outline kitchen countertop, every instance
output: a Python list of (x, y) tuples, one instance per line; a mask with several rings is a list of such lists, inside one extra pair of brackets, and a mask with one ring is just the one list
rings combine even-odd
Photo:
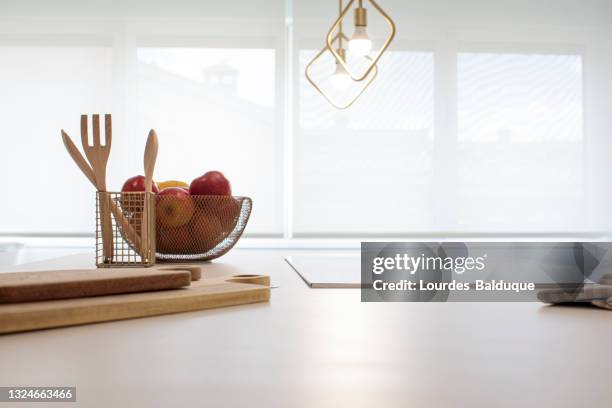
[[(451, 406), (492, 407), (541, 406), (567, 407), (611, 405), (612, 312), (586, 307), (550, 307), (535, 303), (361, 303), (359, 289), (310, 289), (282, 258), (302, 251), (294, 250), (235, 250), (206, 267), (241, 273), (269, 274), (280, 288), (273, 289), (270, 303), (0, 336), (0, 386), (77, 386), (77, 403), (53, 403), (54, 407), (168, 406), (255, 407), (446, 407)], [(15, 267), (10, 270), (28, 270), (91, 267), (91, 253)], [(20, 407), (41, 405), (21, 403)]]

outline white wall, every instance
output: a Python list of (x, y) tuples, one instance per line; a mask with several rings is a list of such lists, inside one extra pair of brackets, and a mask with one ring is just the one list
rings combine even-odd
[[(247, 235), (283, 237), (345, 237), (471, 234), (564, 234), (612, 231), (610, 176), (612, 78), (612, 50), (606, 40), (612, 37), (612, 5), (609, 1), (379, 0), (398, 25), (398, 35), (387, 56), (380, 62), (380, 77), (349, 112), (335, 112), (304, 80), (303, 70), (313, 52), (323, 47), (323, 38), (335, 16), (337, 4), (329, 0), (289, 1), (87, 1), (0, 1), (0, 172), (5, 175), (3, 188), (12, 198), (0, 204), (0, 234), (88, 234), (93, 230), (93, 191), (63, 150), (58, 130), (63, 127), (77, 140), (80, 113), (113, 112), (115, 131), (109, 173), (111, 186), (118, 189), (125, 178), (141, 171), (142, 149), (148, 128), (156, 127), (162, 140), (157, 177), (187, 179), (214, 167), (226, 172), (233, 182), (235, 193), (253, 196), (256, 205)], [(218, 64), (237, 71), (237, 87), (214, 87), (197, 73)], [(384, 26), (370, 10), (371, 34), (379, 45), (385, 34)], [(488, 92), (491, 102), (473, 101), (480, 92)], [(557, 71), (558, 83), (544, 80), (548, 71)], [(542, 120), (533, 111), (542, 108)], [(535, 104), (519, 109), (525, 101)]]

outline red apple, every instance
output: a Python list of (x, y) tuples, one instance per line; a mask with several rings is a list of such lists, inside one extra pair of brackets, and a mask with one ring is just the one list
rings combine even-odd
[(240, 215), (241, 205), (240, 201), (230, 196), (217, 196), (215, 197), (209, 197), (204, 204), (205, 204), (201, 211), (205, 211), (210, 213), (216, 215), (219, 219), (223, 228), (224, 232), (228, 233), (233, 230)]
[[(123, 192), (145, 192), (145, 176), (139, 175), (130, 178), (125, 182), (121, 190)], [(152, 187), (152, 192), (157, 194), (160, 191), (157, 185), (153, 180)]]
[(222, 241), (224, 237), (222, 225), (218, 217), (209, 213), (198, 211), (193, 217), (189, 225), (191, 232), (193, 248), (197, 253), (204, 253), (215, 247), (218, 243)]
[(161, 191), (156, 198), (156, 217), (158, 225), (168, 228), (178, 228), (188, 223), (194, 214), (195, 207), (190, 195), (183, 189), (179, 187), (169, 187)]
[[(144, 201), (143, 195), (137, 193), (145, 192), (145, 176), (140, 175), (127, 179), (122, 188), (121, 203), (124, 210), (132, 214), (137, 218), (138, 213), (142, 213), (143, 209)], [(152, 192), (157, 194), (159, 191), (157, 184), (153, 181), (152, 186)]]
[(191, 195), (231, 195), (231, 187), (230, 183), (220, 171), (209, 171), (200, 177), (193, 180), (190, 186), (190, 191)]
[(171, 228), (167, 229), (163, 228), (158, 228), (156, 236), (156, 248), (158, 252), (165, 254), (188, 254), (191, 252), (192, 240), (190, 232), (187, 226), (183, 226), (178, 228)]

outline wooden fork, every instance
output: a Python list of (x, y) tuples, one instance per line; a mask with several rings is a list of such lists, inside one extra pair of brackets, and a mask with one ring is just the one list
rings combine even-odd
[(105, 142), (102, 146), (100, 139), (100, 131), (99, 114), (93, 114), (93, 144), (89, 146), (88, 135), (88, 122), (87, 115), (81, 115), (81, 139), (84, 152), (93, 170), (96, 187), (100, 193), (100, 215), (102, 235), (104, 260), (106, 264), (113, 260), (113, 239), (112, 222), (110, 210), (110, 199), (108, 194), (106, 194), (106, 170), (112, 142), (112, 119), (110, 114), (105, 114)]
[[(136, 252), (144, 258), (144, 255), (139, 251), (142, 246), (140, 237), (129, 221), (124, 215), (122, 211), (113, 200), (110, 200), (110, 209), (114, 217), (120, 228), (121, 233), (127, 241), (131, 243)], [(97, 188), (93, 171), (90, 165), (87, 161), (81, 154), (76, 146), (66, 132), (62, 129), (61, 131), (63, 142), (70, 156), (90, 182)]]

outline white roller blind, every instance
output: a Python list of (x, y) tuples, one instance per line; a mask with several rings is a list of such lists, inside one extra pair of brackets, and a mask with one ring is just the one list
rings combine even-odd
[(89, 183), (70, 160), (61, 141), (60, 128), (71, 126), (70, 132), (75, 142), (80, 144), (80, 134), (71, 131), (77, 129), (80, 112), (106, 112), (110, 110), (112, 98), (112, 75), (113, 53), (110, 47), (0, 46), (0, 167), (2, 178), (0, 213), (0, 231), (14, 233), (68, 233), (90, 231), (95, 227), (94, 209), (95, 196)]
[(457, 78), (458, 87), (457, 182), (458, 187), (456, 205), (457, 229), (470, 228), (491, 230), (538, 231), (543, 229), (552, 231), (579, 230), (586, 223), (585, 164), (584, 112), (582, 56), (576, 55), (563, 55), (460, 53), (458, 57)]
[[(161, 145), (156, 179), (190, 179), (212, 168), (226, 172), (236, 193), (254, 198), (254, 211), (245, 235), (264, 237), (399, 237), (415, 235), (556, 233), (612, 232), (612, 176), (612, 116), (610, 110), (612, 99), (612, 2), (596, 0), (529, 1), (477, 0), (379, 0), (380, 5), (394, 18), (398, 28), (396, 39), (379, 64), (379, 77), (351, 109), (340, 112), (331, 108), (304, 78), (305, 65), (324, 44), (325, 35), (337, 14), (337, 2), (325, 0), (209, 1), (30, 1), (0, 0), (0, 173), (3, 177), (0, 205), (0, 234), (91, 234), (93, 230), (94, 191), (65, 153), (58, 131), (63, 127), (78, 141), (80, 113), (111, 112), (114, 116), (114, 137), (109, 169), (109, 186), (117, 190), (126, 178), (142, 172), (142, 151), (148, 129), (157, 128)], [(376, 49), (384, 41), (386, 26), (371, 9), (368, 29)], [(332, 59), (315, 69), (317, 76), (324, 79), (334, 70)], [(353, 29), (348, 21), (345, 27), (350, 37)]]
[(71, 1), (45, 2), (0, 1), (0, 106), (3, 112), (0, 124), (0, 172), (5, 175), (4, 190), (21, 198), (0, 203), (0, 233), (93, 234), (95, 194), (93, 189), (68, 156), (61, 142), (60, 129), (64, 128), (80, 146), (79, 117), (82, 113), (113, 113), (114, 137), (108, 168), (108, 189), (117, 191), (128, 177), (143, 173), (142, 155), (148, 130), (155, 127), (160, 139), (160, 148), (155, 177), (157, 181), (175, 179), (188, 182), (210, 170), (221, 170), (231, 180), (234, 194), (253, 197), (255, 205), (247, 233), (253, 236), (281, 236), (283, 232), (283, 176), (282, 133), (284, 116), (283, 97), (283, 41), (285, 8), (283, 0), (217, 2), (184, 0), (175, 2), (153, 1), (96, 1), (75, 3)]
[[(430, 210), (432, 199), (433, 174), (434, 104), (434, 57), (432, 52), (392, 51), (380, 65), (380, 76), (350, 110), (340, 112), (331, 107), (303, 77), (300, 82), (299, 94), (300, 108), (299, 125), (295, 143), (295, 211), (295, 235), (315, 236), (322, 233), (331, 235), (385, 233), (393, 234), (425, 229), (432, 223)], [(300, 50), (300, 68), (303, 69), (316, 52), (307, 50)], [(323, 68), (333, 70), (331, 65)]]
[(163, 138), (163, 147), (160, 151), (157, 170), (158, 178), (188, 180), (215, 168), (221, 170), (231, 182), (234, 195), (249, 195), (255, 203), (255, 212), (249, 227), (249, 232), (269, 233), (282, 231), (282, 162), (281, 136), (275, 123), (281, 115), (277, 110), (275, 81), (276, 75), (276, 57), (274, 48), (181, 48), (175, 47), (153, 48), (138, 48), (137, 93), (138, 120), (137, 125), (144, 133), (148, 127), (154, 127)]

